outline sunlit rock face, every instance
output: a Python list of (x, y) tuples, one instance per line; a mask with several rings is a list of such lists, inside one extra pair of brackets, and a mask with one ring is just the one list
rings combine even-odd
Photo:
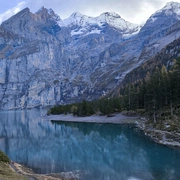
[(124, 20), (118, 14), (106, 12), (95, 18), (85, 16), (79, 13), (74, 13), (67, 19), (63, 20), (50, 9), (42, 8), (34, 14), (27, 8), (18, 13), (2, 23), (0, 27), (0, 109), (30, 108), (40, 106), (46, 106), (73, 102), (85, 99), (90, 100), (98, 98), (107, 93), (118, 86), (124, 78), (126, 74), (159, 52), (165, 46), (180, 36), (179, 27), (177, 23), (179, 19), (179, 11), (177, 11), (178, 3), (169, 3), (162, 10), (158, 11), (149, 18), (144, 26), (140, 27)]

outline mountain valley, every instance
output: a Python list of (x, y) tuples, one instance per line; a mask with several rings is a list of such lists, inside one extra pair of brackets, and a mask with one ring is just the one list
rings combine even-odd
[(27, 8), (18, 13), (2, 23), (0, 29), (0, 109), (20, 109), (37, 107), (42, 106), (51, 106), (57, 104), (64, 104), (82, 101), (83, 99), (90, 100), (97, 99), (119, 88), (127, 74), (147, 61), (155, 57), (168, 46), (173, 46), (174, 51), (169, 52), (174, 53), (173, 58), (179, 55), (179, 49), (176, 43), (180, 35), (180, 25), (179, 21), (180, 17), (180, 11), (179, 13), (180, 4), (172, 2), (167, 4), (164, 8), (154, 13), (143, 26), (136, 25), (126, 21), (117, 14), (110, 12), (106, 12), (97, 17), (88, 17), (77, 12), (72, 14), (69, 18), (63, 20), (51, 9), (47, 9), (43, 7), (34, 14)]

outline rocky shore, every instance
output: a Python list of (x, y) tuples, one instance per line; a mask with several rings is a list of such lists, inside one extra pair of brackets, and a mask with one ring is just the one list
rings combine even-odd
[[(169, 146), (178, 147), (180, 147), (180, 135), (179, 131), (175, 131), (169, 128), (176, 125), (169, 125), (166, 121), (165, 127), (167, 128), (161, 128), (158, 126), (153, 125), (153, 123), (149, 123), (149, 121), (145, 118), (143, 118), (137, 115), (128, 114), (124, 113), (116, 113), (109, 117), (107, 116), (103, 116), (95, 115), (84, 117), (80, 117), (74, 116), (70, 114), (66, 115), (60, 114), (62, 115), (51, 115), (43, 117), (44, 120), (54, 121), (58, 121), (77, 122), (98, 123), (107, 123), (126, 124), (134, 124), (142, 130), (144, 131), (145, 135), (149, 137), (154, 141), (157, 143)], [(179, 127), (176, 127), (176, 129), (180, 129), (180, 125)]]
[(172, 147), (176, 147), (180, 148), (180, 133), (176, 131), (171, 131), (163, 129), (157, 128), (158, 127), (153, 127), (150, 125), (145, 121), (141, 124), (138, 124), (138, 127), (142, 130), (144, 131), (145, 135), (149, 137), (154, 141), (157, 143), (164, 145), (166, 145)]

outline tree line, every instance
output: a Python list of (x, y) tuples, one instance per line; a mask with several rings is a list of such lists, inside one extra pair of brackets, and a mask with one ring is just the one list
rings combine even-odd
[(99, 100), (89, 102), (84, 100), (80, 103), (76, 103), (67, 105), (59, 105), (54, 107), (50, 109), (49, 113), (54, 114), (64, 114), (71, 113), (78, 116), (87, 116), (91, 115), (96, 114), (110, 115), (115, 112), (120, 112), (123, 110), (131, 111), (135, 111), (139, 113), (143, 113), (148, 116), (156, 122), (159, 119), (175, 116), (180, 116), (180, 58), (173, 61), (173, 65), (168, 69), (163, 65), (160, 67), (156, 67), (155, 72), (151, 75), (148, 71), (145, 78), (134, 83), (127, 84), (120, 88), (119, 96), (111, 98), (107, 97), (100, 98)]
[(121, 111), (121, 107), (120, 100), (119, 98), (105, 98), (105, 97), (95, 101), (88, 101), (84, 100), (80, 103), (76, 103), (65, 105), (59, 105), (55, 106), (49, 110), (48, 114), (71, 114), (79, 116), (89, 116), (95, 114), (102, 115), (106, 115), (110, 116), (112, 113)]
[(147, 73), (146, 78), (132, 84), (128, 84), (123, 87), (120, 91), (121, 99), (121, 106), (129, 110), (143, 111), (144, 113), (150, 117), (155, 121), (156, 123), (157, 119), (167, 118), (177, 115), (175, 116), (180, 116), (180, 59), (178, 59), (173, 61), (173, 64), (170, 69), (167, 69), (163, 64), (161, 68), (156, 67), (156, 68), (155, 72), (151, 75)]

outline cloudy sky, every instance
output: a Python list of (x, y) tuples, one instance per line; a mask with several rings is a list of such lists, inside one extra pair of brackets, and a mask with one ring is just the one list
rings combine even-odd
[[(150, 15), (154, 13), (156, 10), (160, 9), (165, 6), (166, 3), (170, 1), (167, 0), (0, 0), (0, 22), (1, 22), (23, 9), (23, 8), (28, 7), (30, 8), (31, 12), (35, 12), (43, 6), (47, 8), (51, 8), (62, 18), (60, 19), (64, 19), (70, 16), (73, 12), (77, 12), (77, 11), (83, 14), (94, 17), (99, 15), (104, 12), (114, 12), (118, 13), (121, 17), (128, 21), (139, 24), (144, 23)], [(180, 0), (176, 0), (176, 2), (180, 2)]]

